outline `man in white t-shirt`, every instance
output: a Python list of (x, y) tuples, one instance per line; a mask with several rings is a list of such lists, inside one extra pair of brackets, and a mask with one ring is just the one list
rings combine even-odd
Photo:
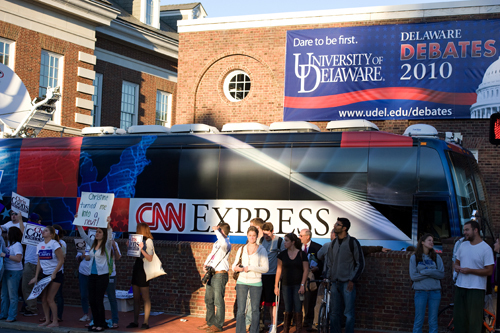
[[(27, 299), (31, 293), (32, 289), (34, 288), (34, 284), (29, 284), (30, 280), (35, 277), (38, 258), (36, 246), (32, 245), (26, 245), (26, 248), (24, 258), (25, 262), (24, 265), (22, 283), (22, 291), (23, 295), (26, 305), (25, 309), (24, 316), (34, 316), (38, 315), (37, 299), (33, 299), (29, 300)], [(38, 214), (33, 213), (29, 215), (28, 223), (38, 223), (40, 218)], [(20, 230), (24, 233), (25, 224), (20, 223)]]
[(22, 218), (21, 214), (19, 214), (11, 210), (9, 213), (11, 219), (12, 220), (0, 226), (3, 232), (8, 233), (9, 228), (13, 226), (20, 228), (19, 223), (22, 222)]
[(493, 252), (490, 246), (484, 242), (479, 234), (479, 224), (475, 221), (470, 221), (465, 223), (464, 228), (464, 234), (465, 240), (458, 250), (454, 268), (458, 275), (455, 292), (454, 307), (454, 320), (455, 332), (460, 333), (480, 333), (482, 329), (485, 292), (487, 284), (487, 277), (493, 274), (494, 262)]

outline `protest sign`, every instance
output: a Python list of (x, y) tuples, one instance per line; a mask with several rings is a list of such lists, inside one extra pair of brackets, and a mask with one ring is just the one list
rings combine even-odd
[(30, 223), (24, 223), (25, 227), (21, 243), (26, 245), (30, 245), (37, 246), (40, 242), (44, 240), (42, 234), (42, 232), (44, 228), (44, 226), (36, 224)]
[(137, 234), (130, 234), (129, 237), (129, 242), (127, 250), (127, 255), (133, 257), (140, 257), (140, 254), (141, 250), (138, 243), (142, 243), (143, 239), (143, 235)]
[(11, 208), (15, 213), (20, 213), (23, 217), (28, 218), (29, 214), (29, 208), (30, 200), (12, 191)]
[(74, 239), (76, 250), (78, 252), (82, 254), (86, 253), (85, 252), (86, 246), (87, 246), (84, 240), (80, 238), (76, 239)]
[(35, 299), (41, 294), (44, 289), (52, 280), (51, 281), (51, 276), (47, 276), (36, 283), (32, 291), (27, 300)]
[(114, 200), (114, 193), (104, 193), (82, 192), (80, 202), (78, 206), (78, 211), (77, 216), (73, 222), (74, 225), (78, 225), (86, 227), (92, 227), (107, 228), (107, 217), (110, 216)]

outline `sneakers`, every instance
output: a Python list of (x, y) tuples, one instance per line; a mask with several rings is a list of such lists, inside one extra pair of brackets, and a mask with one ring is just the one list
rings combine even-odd
[(90, 319), (90, 318), (87, 314), (83, 314), (85, 315), (78, 320), (81, 322), (89, 321)]
[(274, 325), (269, 325), (269, 332), (267, 333), (277, 333), (276, 326)]
[(39, 313), (35, 313), (28, 310), (25, 310), (24, 314), (22, 315), (29, 317), (33, 316), (37, 316), (38, 314)]

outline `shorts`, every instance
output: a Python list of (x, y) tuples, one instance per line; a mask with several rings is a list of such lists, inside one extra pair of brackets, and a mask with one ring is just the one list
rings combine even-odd
[[(57, 271), (56, 276), (52, 282), (54, 282), (62, 284), (64, 281), (64, 275), (62, 270), (58, 272)], [(47, 277), (51, 275), (46, 275), (42, 273), (42, 279)]]
[(273, 275), (262, 275), (262, 299), (261, 297), (262, 303), (260, 303), (264, 306), (275, 306), (276, 304), (276, 296), (274, 292), (275, 283), (275, 279), (276, 275), (272, 274)]
[(149, 287), (149, 281), (146, 281), (146, 275), (144, 269), (144, 263), (142, 258), (136, 258), (136, 260), (133, 267), (132, 278), (132, 285), (135, 285), (139, 287)]

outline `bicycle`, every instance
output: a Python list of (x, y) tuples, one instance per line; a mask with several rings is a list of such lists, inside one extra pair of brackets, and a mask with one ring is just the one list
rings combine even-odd
[[(494, 332), (495, 330), (496, 316), (488, 310), (487, 309), (483, 309), (484, 314), (484, 318), (483, 323), (485, 332)], [(439, 331), (443, 333), (454, 332), (454, 329), (453, 316), (450, 321), (443, 330), (439, 329), (441, 330)], [(444, 313), (451, 309), (452, 313), (453, 312), (454, 304), (453, 302), (442, 309), (438, 311), (438, 318)]]
[(324, 287), (324, 295), (321, 306), (319, 311), (318, 320), (318, 324), (317, 328), (319, 333), (330, 333), (330, 315), (329, 317), (330, 307), (331, 287), (332, 283), (327, 279), (323, 280), (312, 280), (308, 281), (308, 287), (311, 282), (322, 283)]

